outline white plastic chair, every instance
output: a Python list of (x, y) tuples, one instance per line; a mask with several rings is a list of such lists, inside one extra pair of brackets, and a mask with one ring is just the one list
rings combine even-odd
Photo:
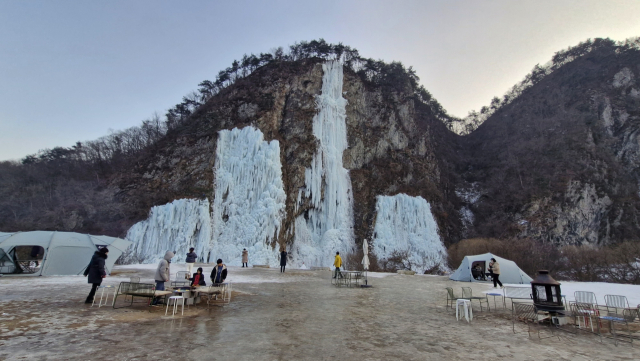
[(165, 312), (165, 316), (167, 315), (169, 306), (172, 299), (174, 302), (172, 316), (173, 317), (177, 311), (177, 301), (180, 300), (181, 300), (182, 310), (182, 315), (184, 315), (184, 297), (182, 296), (171, 296), (168, 301), (167, 303), (167, 307)]
[(473, 313), (471, 305), (471, 301), (467, 299), (457, 299), (456, 302), (456, 320), (459, 320), (459, 311), (460, 307), (463, 307), (464, 316), (467, 321), (468, 322), (473, 319)]
[[(112, 295), (112, 307), (115, 300), (115, 286), (111, 285), (106, 285), (104, 286), (100, 286), (97, 288), (101, 289), (101, 294), (99, 302), (99, 308), (103, 305), (102, 302), (103, 296), (106, 288), (107, 289), (113, 289), (114, 291)], [(109, 293), (107, 290), (107, 294), (106, 296), (104, 305), (106, 306), (108, 302), (108, 299)], [(92, 303), (92, 308), (95, 303), (95, 297)]]

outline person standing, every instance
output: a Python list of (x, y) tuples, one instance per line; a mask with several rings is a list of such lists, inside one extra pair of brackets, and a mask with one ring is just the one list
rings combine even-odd
[(242, 267), (244, 268), (246, 264), (247, 269), (248, 267), (248, 252), (245, 247), (242, 252)]
[(196, 261), (198, 255), (194, 252), (194, 248), (190, 248), (188, 253), (186, 254), (187, 274), (190, 275), (192, 274), (192, 270)]
[[(165, 282), (169, 282), (170, 278), (170, 266), (171, 260), (174, 256), (174, 253), (170, 251), (167, 251), (163, 259), (159, 263), (155, 274), (156, 290), (159, 291), (165, 291)], [(159, 301), (159, 297), (155, 297), (153, 301), (152, 305), (157, 305), (158, 301)]]
[(497, 286), (498, 283), (502, 289), (503, 288), (503, 284), (501, 283), (499, 279), (500, 273), (500, 266), (496, 259), (495, 258), (491, 258), (491, 262), (489, 264), (489, 270), (492, 276), (494, 287), (495, 289)]
[(224, 282), (227, 276), (227, 268), (225, 264), (224, 266), (222, 259), (218, 259), (217, 264), (213, 269), (211, 274), (210, 277), (214, 286), (218, 286)]
[(335, 270), (333, 278), (337, 278), (337, 277), (339, 274), (341, 278), (342, 277), (340, 274), (340, 268), (342, 264), (342, 261), (339, 252), (336, 252), (336, 254), (334, 262)]
[(281, 273), (284, 273), (285, 271), (287, 261), (287, 257), (288, 253), (287, 254), (286, 249), (282, 249), (282, 251), (280, 255), (280, 259)]
[(94, 299), (97, 288), (101, 285), (102, 281), (106, 276), (105, 263), (109, 251), (105, 246), (99, 250), (95, 252), (88, 266), (84, 273), (85, 276), (88, 276), (88, 283), (92, 284), (92, 288), (88, 296), (85, 301), (85, 304), (92, 304)]

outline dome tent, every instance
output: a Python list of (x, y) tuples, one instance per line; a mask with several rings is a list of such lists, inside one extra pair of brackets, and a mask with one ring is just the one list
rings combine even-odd
[(519, 268), (515, 262), (494, 255), (490, 253), (484, 253), (486, 254), (465, 256), (457, 270), (448, 278), (455, 281), (478, 282), (472, 275), (472, 266), (475, 264), (479, 264), (484, 265), (484, 272), (488, 272), (488, 266), (491, 258), (495, 258), (498, 262), (500, 266), (500, 280), (502, 283), (519, 284), (527, 284), (531, 282), (532, 278)]
[[(26, 232), (6, 233), (0, 232), (0, 273), (5, 275), (18, 273), (31, 276), (48, 275), (81, 275), (85, 269), (95, 251), (106, 246), (109, 250), (109, 255), (104, 266), (109, 274), (115, 262), (132, 242), (118, 238), (105, 236), (95, 236), (71, 232), (43, 231)], [(30, 249), (40, 250), (41, 260), (26, 255)]]

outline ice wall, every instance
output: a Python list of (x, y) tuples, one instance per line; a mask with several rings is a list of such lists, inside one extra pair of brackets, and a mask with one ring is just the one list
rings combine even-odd
[(351, 182), (348, 171), (343, 167), (342, 159), (344, 150), (347, 149), (346, 114), (347, 100), (342, 97), (343, 79), (343, 65), (337, 61), (329, 61), (323, 65), (323, 76), (322, 93), (316, 99), (318, 112), (313, 119), (313, 135), (319, 140), (320, 146), (312, 161), (311, 167), (305, 170), (305, 187), (298, 197), (300, 204), (302, 195), (309, 200), (313, 208), (308, 211), (306, 215), (297, 218), (295, 224), (295, 236), (291, 251), (293, 265), (300, 265), (304, 262), (308, 266), (331, 266), (336, 250), (345, 253), (352, 252), (355, 247), (353, 231), (353, 206)]
[(376, 218), (374, 230), (373, 251), (379, 260), (389, 258), (396, 251), (400, 253), (407, 252), (405, 260), (409, 261), (412, 265), (412, 270), (422, 273), (425, 269), (429, 269), (438, 264), (442, 270), (446, 270), (446, 250), (438, 233), (438, 228), (430, 208), (430, 204), (421, 197), (412, 197), (405, 194), (399, 194), (394, 196), (378, 196), (376, 206)]
[(179, 199), (165, 205), (156, 206), (151, 209), (148, 219), (137, 223), (130, 228), (125, 238), (133, 243), (123, 255), (123, 263), (154, 263), (163, 258), (166, 251), (175, 251), (176, 254), (172, 262), (184, 262), (189, 248), (194, 247), (200, 261), (206, 261), (206, 256), (210, 250), (211, 228), (211, 221), (208, 200)]
[(278, 265), (279, 248), (275, 244), (284, 216), (286, 199), (282, 177), (279, 142), (275, 140), (270, 142), (264, 141), (262, 132), (252, 127), (246, 127), (242, 129), (220, 130), (216, 152), (214, 198), (212, 208), (212, 220), (213, 234), (211, 260), (222, 258), (225, 264), (240, 266), (242, 249), (246, 248), (249, 252), (250, 264), (268, 264), (272, 266)]

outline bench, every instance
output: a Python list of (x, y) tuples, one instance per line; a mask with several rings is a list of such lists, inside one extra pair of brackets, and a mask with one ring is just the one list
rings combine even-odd
[(515, 299), (528, 300), (532, 300), (531, 288), (527, 287), (512, 287), (506, 286), (503, 290), (503, 305), (506, 309), (506, 300), (507, 298), (511, 299), (512, 305), (512, 311), (513, 309), (513, 300)]
[[(113, 309), (132, 306), (134, 297), (139, 297), (146, 298), (149, 300), (148, 304), (154, 297), (158, 297), (167, 296), (173, 293), (170, 291), (155, 291), (155, 284), (134, 283), (130, 282), (121, 282), (116, 292), (113, 302)], [(124, 306), (120, 307), (116, 307), (116, 301), (118, 296), (123, 295), (125, 296), (125, 303), (127, 296), (131, 296), (131, 301), (129, 305)]]

